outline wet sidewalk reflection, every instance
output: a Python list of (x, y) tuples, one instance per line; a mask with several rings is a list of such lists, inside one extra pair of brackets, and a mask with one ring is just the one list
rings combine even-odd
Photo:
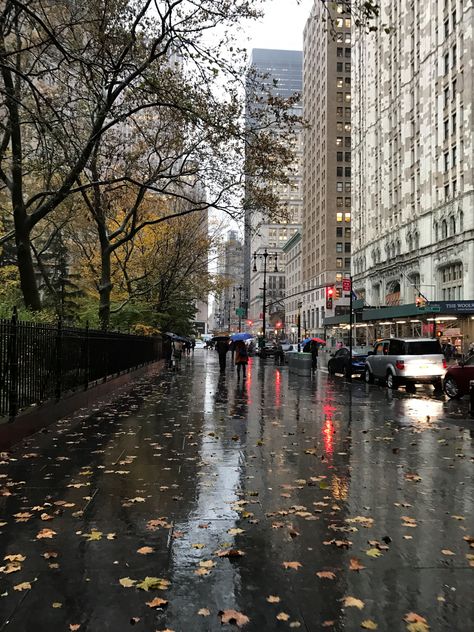
[(131, 393), (89, 419), (64, 420), (2, 457), (0, 468), (1, 515), (0, 542), (2, 556), (0, 612), (3, 630), (46, 632), (53, 629), (121, 632), (127, 630), (190, 632), (242, 629), (254, 632), (293, 629), (313, 631), (375, 629), (388, 632), (400, 630), (471, 631), (474, 619), (473, 423), (465, 417), (464, 405), (421, 395), (412, 397), (356, 382), (351, 385), (320, 373), (314, 379), (289, 375), (287, 368), (251, 359), (246, 380), (239, 380), (231, 367), (220, 377), (216, 354), (202, 350), (183, 363), (181, 372), (139, 382)]

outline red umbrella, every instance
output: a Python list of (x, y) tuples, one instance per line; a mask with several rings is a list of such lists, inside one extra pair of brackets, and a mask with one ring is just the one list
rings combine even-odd
[(322, 345), (326, 345), (326, 341), (322, 339), (317, 337), (313, 337), (312, 340)]

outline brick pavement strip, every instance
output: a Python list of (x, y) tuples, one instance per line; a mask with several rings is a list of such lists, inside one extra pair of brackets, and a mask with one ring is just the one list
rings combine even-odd
[(179, 372), (141, 380), (131, 391), (91, 417), (62, 420), (0, 457), (0, 542), (2, 554), (0, 597), (1, 629), (18, 632), (83, 631), (168, 630), (187, 632), (242, 628), (253, 632), (293, 629), (310, 630), (398, 630), (471, 631), (474, 618), (473, 423), (466, 418), (467, 403), (447, 402), (422, 390), (415, 397), (355, 381), (352, 385), (320, 373), (314, 378), (294, 378), (286, 369), (253, 359), (246, 382), (238, 382), (232, 367), (220, 378), (215, 354), (198, 350)]

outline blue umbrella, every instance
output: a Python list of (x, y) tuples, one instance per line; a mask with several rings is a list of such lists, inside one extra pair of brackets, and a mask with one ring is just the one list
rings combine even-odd
[(250, 334), (246, 332), (241, 332), (243, 333), (236, 333), (231, 335), (231, 339), (234, 341), (243, 341), (248, 340), (253, 338), (254, 337)]

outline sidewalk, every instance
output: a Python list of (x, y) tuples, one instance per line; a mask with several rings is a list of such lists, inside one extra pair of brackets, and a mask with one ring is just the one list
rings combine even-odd
[(298, 629), (307, 631), (376, 629), (385, 632), (408, 630), (415, 614), (421, 631), (424, 618), (432, 632), (471, 632), (474, 619), (474, 487), (474, 423), (463, 418), (463, 404), (394, 393), (360, 383), (330, 380), (321, 372), (314, 379), (289, 376), (287, 368), (253, 359), (245, 382), (239, 383), (232, 367), (220, 378), (216, 353), (202, 350), (183, 362), (182, 373), (141, 380), (130, 393), (91, 418), (62, 421), (2, 457), (0, 468), (2, 502), (0, 543), (4, 565), (0, 574), (0, 629), (21, 632), (120, 632), (134, 628), (139, 631), (205, 632), (237, 628), (234, 619), (250, 632)]

